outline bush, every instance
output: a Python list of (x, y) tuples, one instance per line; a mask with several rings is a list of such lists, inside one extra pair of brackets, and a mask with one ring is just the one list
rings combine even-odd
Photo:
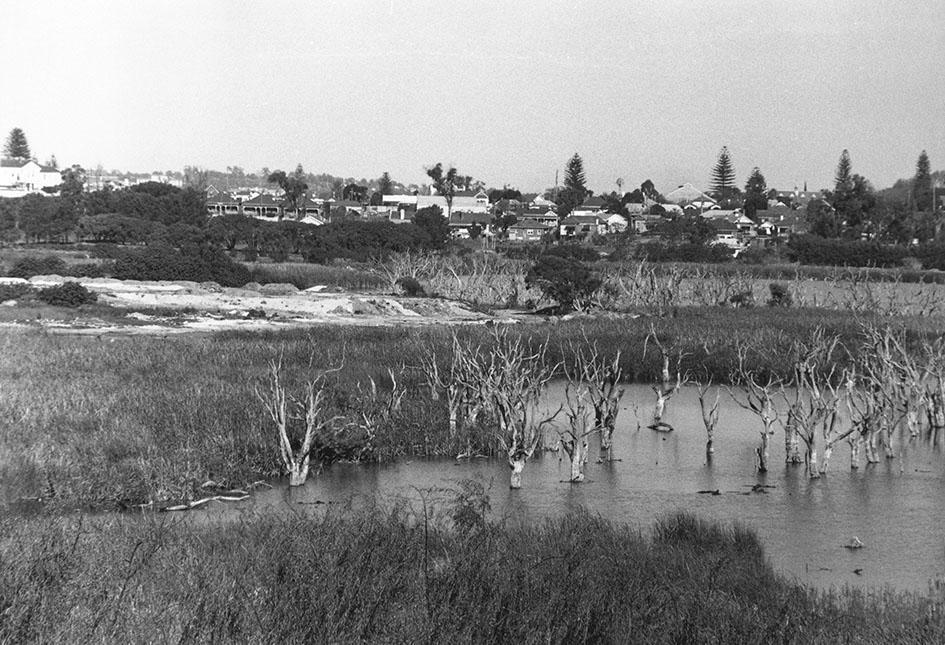
[(793, 303), (793, 299), (787, 284), (776, 282), (769, 283), (770, 298), (767, 302), (768, 306), (777, 307), (790, 307)]
[(574, 311), (576, 301), (589, 296), (601, 286), (601, 280), (585, 264), (577, 260), (553, 255), (543, 255), (528, 271), (525, 281), (527, 286), (539, 288), (545, 297), (555, 300), (559, 305), (561, 312)]
[(4, 302), (10, 300), (16, 300), (21, 298), (25, 295), (29, 294), (32, 290), (31, 286), (27, 284), (17, 283), (13, 284), (0, 284), (0, 302)]
[(425, 295), (425, 292), (423, 287), (418, 280), (412, 277), (403, 277), (397, 280), (397, 283), (401, 288), (406, 296), (411, 297), (417, 297)]
[(59, 285), (42, 289), (38, 292), (37, 297), (47, 304), (55, 306), (75, 307), (96, 302), (98, 296), (77, 282), (70, 281)]
[(9, 272), (9, 276), (27, 279), (36, 275), (64, 275), (67, 270), (65, 262), (61, 258), (53, 256), (40, 257), (29, 257), (23, 258), (16, 262)]
[(113, 272), (113, 277), (125, 280), (185, 280), (197, 282), (216, 282), (225, 287), (238, 287), (250, 281), (251, 277), (247, 268), (233, 261), (226, 253), (218, 248), (209, 246), (191, 247), (181, 251), (165, 246), (154, 246), (139, 250), (129, 251), (116, 261)]

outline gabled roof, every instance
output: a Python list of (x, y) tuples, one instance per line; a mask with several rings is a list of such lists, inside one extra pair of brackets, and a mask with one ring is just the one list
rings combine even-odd
[(268, 194), (263, 193), (242, 203), (244, 206), (255, 207), (277, 207), (281, 206), (281, 203)]
[(699, 201), (715, 203), (715, 200), (698, 189), (692, 183), (686, 183), (665, 195), (665, 200), (671, 203), (680, 204), (697, 200)]
[(463, 212), (453, 212), (450, 217), (449, 224), (459, 226), (475, 223), (486, 224), (490, 224), (492, 221), (492, 216), (487, 213)]
[(570, 215), (561, 222), (562, 225), (592, 224), (598, 224), (601, 220), (601, 218), (595, 215)]
[(598, 196), (594, 196), (586, 198), (580, 208), (589, 209), (602, 208), (605, 204), (605, 200)]

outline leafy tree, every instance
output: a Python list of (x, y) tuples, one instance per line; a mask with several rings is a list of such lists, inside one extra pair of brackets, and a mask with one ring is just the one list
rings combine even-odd
[(436, 249), (444, 247), (450, 241), (450, 231), (448, 221), (442, 214), (442, 210), (437, 205), (432, 205), (418, 210), (414, 216), (413, 223), (419, 228), (426, 233), (429, 239), (429, 247)]
[(267, 178), (267, 182), (278, 184), (284, 193), (284, 210), (280, 212), (279, 220), (281, 220), (285, 210), (293, 211), (297, 211), (301, 206), (304, 201), (308, 186), (305, 180), (305, 173), (301, 164), (298, 164), (296, 170), (292, 175), (287, 175), (283, 170), (277, 170), (269, 174)]
[(366, 186), (362, 186), (355, 183), (349, 183), (343, 188), (342, 195), (342, 199), (347, 200), (361, 202), (365, 199), (368, 190)]
[(810, 233), (825, 238), (835, 238), (840, 236), (841, 231), (840, 220), (835, 210), (827, 201), (819, 199), (814, 199), (807, 203), (806, 215), (806, 219), (809, 226)]
[(438, 162), (434, 166), (425, 170), (430, 178), (437, 193), (445, 198), (447, 206), (447, 213), (446, 217), (449, 221), (454, 195), (461, 180), (456, 169), (452, 166), (444, 172), (442, 163)]
[[(660, 201), (661, 196), (651, 179), (647, 179), (640, 185), (640, 191), (645, 198), (654, 201)], [(636, 203), (643, 203), (643, 199), (641, 201)]]
[(576, 259), (554, 255), (542, 255), (529, 270), (525, 278), (526, 286), (537, 287), (545, 296), (557, 302), (562, 313), (573, 311), (580, 300), (588, 297), (601, 286), (601, 279), (591, 271), (587, 265)]
[(674, 214), (671, 218), (660, 221), (653, 230), (663, 238), (675, 243), (684, 242), (697, 245), (704, 245), (714, 238), (715, 231), (707, 219), (697, 214)]
[(918, 158), (916, 166), (916, 172), (913, 181), (912, 193), (914, 206), (916, 210), (921, 211), (931, 210), (932, 202), (932, 180), (929, 157), (924, 149)]
[(765, 178), (758, 167), (754, 167), (746, 183), (745, 192), (744, 211), (747, 216), (754, 220), (757, 210), (767, 210), (767, 194), (768, 192)]
[(4, 149), (4, 156), (8, 158), (15, 159), (27, 160), (31, 158), (31, 152), (25, 134), (22, 129), (15, 127), (9, 133)]
[(730, 154), (726, 146), (723, 146), (718, 156), (717, 161), (712, 171), (712, 186), (719, 200), (724, 200), (729, 198), (735, 181), (735, 173)]
[(388, 172), (385, 171), (378, 180), (378, 186), (377, 193), (380, 193), (380, 195), (387, 195), (392, 194), (393, 186), (393, 182)]

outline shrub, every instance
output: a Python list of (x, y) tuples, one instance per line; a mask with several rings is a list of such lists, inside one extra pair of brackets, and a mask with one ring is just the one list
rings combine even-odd
[(31, 292), (32, 288), (29, 284), (16, 283), (14, 284), (0, 284), (0, 302), (4, 302), (10, 300), (16, 300)]
[(525, 281), (527, 286), (540, 288), (544, 296), (557, 302), (561, 311), (565, 312), (574, 310), (576, 301), (589, 296), (601, 286), (601, 280), (585, 264), (577, 260), (551, 255), (543, 255), (528, 271)]
[(37, 293), (38, 298), (47, 304), (55, 306), (75, 307), (96, 302), (98, 296), (77, 282), (70, 281), (59, 285), (42, 289)]
[(425, 295), (425, 292), (423, 287), (418, 280), (412, 277), (403, 277), (397, 280), (397, 283), (401, 288), (406, 296), (411, 297), (417, 297)]
[(219, 248), (207, 246), (191, 247), (181, 251), (165, 246), (152, 246), (145, 249), (129, 251), (116, 261), (112, 276), (119, 279), (148, 280), (185, 280), (197, 282), (216, 282), (225, 287), (238, 287), (250, 281), (251, 277), (248, 269), (232, 260)]
[(67, 271), (65, 262), (62, 259), (55, 256), (40, 257), (29, 257), (23, 258), (17, 261), (9, 272), (9, 276), (27, 279), (36, 275), (64, 275)]
[(769, 283), (770, 298), (767, 302), (768, 306), (777, 307), (790, 307), (793, 303), (793, 299), (787, 284), (776, 282)]

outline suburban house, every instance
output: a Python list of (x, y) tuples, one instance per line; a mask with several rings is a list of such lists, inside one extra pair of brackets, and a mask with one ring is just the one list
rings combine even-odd
[(481, 235), (489, 237), (493, 235), (492, 224), (492, 217), (490, 213), (460, 212), (454, 211), (450, 217), (448, 224), (450, 230), (451, 236), (455, 238), (466, 239), (471, 237), (469, 229), (478, 226)]
[(468, 191), (458, 191), (454, 193), (451, 210), (447, 208), (447, 199), (441, 195), (418, 195), (416, 205), (417, 210), (436, 205), (443, 211), (444, 216), (449, 212), (489, 213), (491, 209), (488, 198), (488, 194), (481, 188), (478, 192)]
[(60, 171), (53, 167), (41, 165), (34, 160), (12, 159), (1, 159), (0, 164), (0, 190), (13, 191), (22, 194), (41, 191), (45, 188), (53, 188), (63, 183)]
[(208, 190), (208, 196), (206, 202), (207, 211), (210, 216), (218, 216), (234, 214), (241, 214), (242, 210), (240, 201), (228, 193), (217, 191), (211, 196)]
[(260, 194), (255, 197), (246, 201), (242, 202), (242, 210), (245, 215), (262, 219), (278, 219), (281, 213), (282, 207), (281, 201), (277, 201), (274, 197), (268, 194)]
[(605, 219), (606, 222), (607, 230), (612, 233), (624, 232), (628, 228), (629, 224), (628, 218), (620, 214), (614, 213)]
[(805, 190), (799, 190), (795, 187), (793, 191), (776, 191), (776, 199), (782, 203), (796, 209), (801, 209), (806, 207), (809, 202), (822, 197), (821, 191), (807, 191), (805, 185)]
[(538, 241), (550, 234), (553, 234), (557, 227), (557, 219), (553, 222), (541, 221), (529, 218), (525, 218), (510, 226), (507, 232), (509, 241), (530, 242)]
[(591, 234), (602, 234), (606, 233), (606, 221), (596, 215), (574, 215), (572, 214), (562, 220), (559, 226), (559, 232), (561, 237), (581, 237)]
[(600, 197), (594, 196), (588, 198), (579, 206), (574, 209), (571, 213), (572, 216), (591, 216), (596, 215), (601, 212), (605, 205), (604, 199)]

